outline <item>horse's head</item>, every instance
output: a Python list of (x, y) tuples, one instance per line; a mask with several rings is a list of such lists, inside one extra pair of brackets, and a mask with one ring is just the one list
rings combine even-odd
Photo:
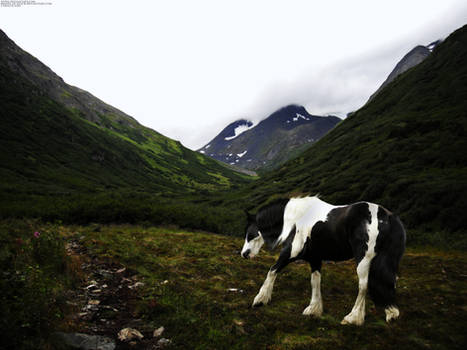
[(256, 221), (256, 216), (251, 214), (247, 213), (248, 217), (248, 222), (246, 228), (246, 233), (245, 242), (242, 249), (241, 254), (244, 258), (248, 258), (249, 259), (253, 258), (258, 254), (260, 249), (264, 243), (264, 240), (258, 228)]

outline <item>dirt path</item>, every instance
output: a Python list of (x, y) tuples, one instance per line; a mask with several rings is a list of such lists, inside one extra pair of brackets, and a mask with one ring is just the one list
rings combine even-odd
[[(146, 325), (144, 320), (137, 318), (136, 308), (137, 302), (141, 297), (139, 292), (144, 283), (140, 281), (135, 272), (115, 262), (106, 261), (91, 254), (80, 242), (78, 238), (71, 238), (66, 246), (67, 252), (75, 262), (79, 263), (83, 276), (82, 282), (78, 289), (69, 292), (67, 303), (72, 306), (74, 311), (69, 322), (76, 333), (83, 333), (91, 336), (98, 335), (108, 337), (115, 342), (115, 349), (160, 349), (166, 347), (170, 341), (163, 338), (163, 334), (155, 337), (153, 335), (155, 328)], [(136, 337), (122, 342), (118, 335), (121, 330), (126, 328), (136, 329), (144, 336), (140, 339)], [(96, 347), (111, 350), (112, 346), (106, 347)]]

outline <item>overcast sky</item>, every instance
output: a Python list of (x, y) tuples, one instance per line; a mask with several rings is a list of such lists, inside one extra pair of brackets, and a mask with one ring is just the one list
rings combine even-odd
[(443, 38), (467, 22), (467, 4), (466, 0), (316, 1), (275, 1), (169, 0), (165, 1), (91, 0), (47, 0), (51, 5), (24, 6), (19, 8), (0, 8), (0, 28), (21, 47), (39, 59), (70, 84), (86, 90), (137, 119), (141, 123), (183, 143), (188, 148), (197, 149), (207, 143), (229, 123), (242, 117), (257, 122), (282, 106), (292, 103), (303, 104), (310, 113), (319, 115), (334, 114), (341, 116), (362, 106), (404, 55), (415, 46)]

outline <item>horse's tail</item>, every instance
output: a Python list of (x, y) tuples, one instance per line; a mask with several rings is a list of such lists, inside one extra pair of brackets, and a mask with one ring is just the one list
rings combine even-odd
[(405, 250), (406, 234), (402, 223), (398, 217), (390, 213), (388, 217), (389, 225), (384, 230), (379, 232), (377, 245), (380, 245), (376, 255), (372, 260), (370, 267), (368, 283), (368, 291), (371, 298), (377, 306), (381, 306), (386, 308), (395, 305), (395, 297), (396, 279), (400, 261)]

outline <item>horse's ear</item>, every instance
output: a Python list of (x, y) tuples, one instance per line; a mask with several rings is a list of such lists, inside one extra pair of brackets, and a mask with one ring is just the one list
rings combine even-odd
[(254, 222), (256, 222), (256, 215), (254, 214), (249, 213), (248, 210), (244, 210), (244, 211), (247, 216), (248, 221), (249, 223)]

